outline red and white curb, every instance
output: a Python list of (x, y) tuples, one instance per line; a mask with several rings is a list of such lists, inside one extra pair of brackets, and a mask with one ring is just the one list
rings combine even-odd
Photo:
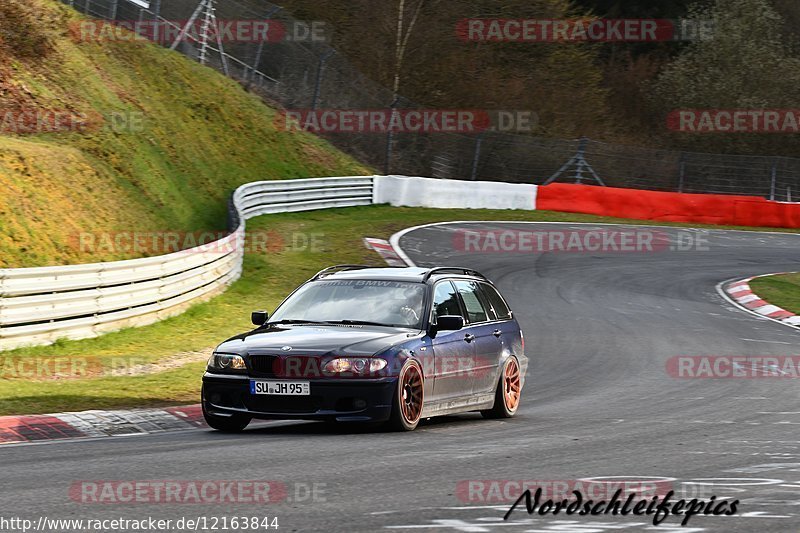
[(141, 435), (206, 427), (200, 404), (157, 409), (99, 410), (38, 415), (10, 416), (0, 417), (0, 444), (29, 443), (56, 440)]
[(752, 291), (749, 283), (754, 279), (761, 277), (772, 276), (781, 274), (769, 274), (762, 276), (757, 276), (724, 284), (723, 291), (730, 301), (749, 312), (795, 327), (800, 327), (800, 316), (774, 305), (768, 303)]
[(404, 267), (409, 266), (407, 263), (389, 242), (383, 239), (369, 238), (364, 238), (364, 242), (366, 247), (378, 253), (389, 266), (398, 267)]

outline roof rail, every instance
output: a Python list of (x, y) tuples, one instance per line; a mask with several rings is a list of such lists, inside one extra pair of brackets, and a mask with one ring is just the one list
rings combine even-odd
[(325, 275), (333, 273), (335, 271), (355, 270), (369, 268), (375, 268), (375, 267), (366, 265), (356, 264), (341, 264), (328, 267), (320, 271), (311, 278), (312, 281), (316, 280)]
[(429, 270), (425, 274), (423, 278), (423, 282), (427, 281), (432, 275), (440, 273), (454, 273), (466, 275), (470, 275), (482, 278), (488, 280), (488, 278), (479, 272), (473, 269), (461, 267), (436, 267)]

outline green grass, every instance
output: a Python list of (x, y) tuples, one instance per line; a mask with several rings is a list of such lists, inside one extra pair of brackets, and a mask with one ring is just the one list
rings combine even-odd
[[(385, 238), (400, 230), (413, 225), (452, 220), (567, 221), (576, 222), (620, 222), (643, 225), (648, 222), (614, 219), (590, 215), (570, 214), (539, 211), (451, 210), (368, 206), (364, 207), (262, 216), (249, 222), (248, 231), (267, 231), (273, 238), (291, 245), (297, 240), (298, 249), (272, 249), (267, 253), (248, 253), (245, 258), (243, 277), (226, 292), (210, 301), (192, 307), (184, 314), (150, 326), (125, 330), (82, 341), (62, 341), (50, 346), (19, 349), (0, 353), (0, 414), (35, 413), (108, 407), (129, 407), (193, 403), (198, 400), (202, 362), (178, 369), (139, 377), (104, 377), (56, 380), (31, 380), (1, 371), (6, 365), (25, 360), (45, 360), (49, 358), (78, 359), (88, 358), (100, 365), (113, 366), (114, 361), (132, 359), (136, 362), (155, 362), (182, 352), (208, 349), (228, 337), (250, 329), (249, 312), (256, 309), (273, 310), (286, 294), (319, 270), (335, 263), (353, 263), (382, 264), (378, 256), (364, 247), (361, 240), (365, 236)], [(303, 240), (313, 238), (322, 246), (317, 249), (303, 248)]]
[(800, 274), (784, 274), (782, 275), (770, 276), (757, 278), (751, 281), (750, 285), (753, 292), (769, 303), (787, 310), (796, 314), (800, 314)]

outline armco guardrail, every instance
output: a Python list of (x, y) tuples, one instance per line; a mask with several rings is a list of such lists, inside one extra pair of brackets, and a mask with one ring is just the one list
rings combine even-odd
[(47, 344), (59, 338), (85, 338), (121, 328), (144, 325), (178, 314), (194, 303), (208, 299), (222, 291), (240, 276), (244, 251), (245, 220), (264, 214), (373, 204), (374, 176), (252, 182), (239, 187), (233, 195), (231, 220), (235, 221), (232, 233), (219, 241), (168, 255), (108, 263), (13, 269), (0, 269), (0, 351), (26, 345)]

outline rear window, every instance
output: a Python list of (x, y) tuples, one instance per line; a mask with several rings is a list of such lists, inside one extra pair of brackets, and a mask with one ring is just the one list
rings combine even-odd
[(474, 282), (460, 281), (455, 281), (454, 283), (464, 303), (468, 316), (469, 323), (476, 323), (488, 321), (489, 317), (487, 310), (488, 305), (484, 307), (482, 295), (479, 293), (478, 284)]
[(493, 314), (496, 319), (500, 320), (512, 318), (510, 310), (505, 302), (496, 289), (492, 286), (485, 283), (481, 283), (480, 286), (483, 293), (488, 301), (491, 308), (489, 313)]

